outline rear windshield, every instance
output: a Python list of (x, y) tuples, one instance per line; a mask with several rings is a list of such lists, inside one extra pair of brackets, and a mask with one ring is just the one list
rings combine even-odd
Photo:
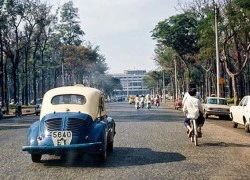
[[(214, 104), (227, 105), (227, 103), (226, 99), (208, 99), (208, 104)], [(219, 102), (218, 103), (218, 101), (219, 101)]]
[(52, 98), (51, 103), (52, 105), (67, 104), (75, 104), (82, 105), (86, 103), (86, 99), (85, 96), (76, 94), (62, 94), (64, 95), (59, 95), (55, 96)]

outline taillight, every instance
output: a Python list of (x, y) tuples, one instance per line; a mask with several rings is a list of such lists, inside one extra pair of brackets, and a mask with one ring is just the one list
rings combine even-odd
[(43, 140), (42, 139), (42, 137), (40, 136), (36, 139), (39, 141)]

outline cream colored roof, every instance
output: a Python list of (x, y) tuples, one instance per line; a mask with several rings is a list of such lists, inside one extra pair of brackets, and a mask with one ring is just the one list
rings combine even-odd
[[(79, 112), (79, 111), (87, 114), (91, 116), (94, 121), (99, 115), (99, 100), (102, 93), (100, 90), (93, 88), (77, 85), (75, 86), (68, 86), (55, 88), (50, 90), (45, 93), (43, 100), (42, 107), (40, 115), (40, 120), (47, 114), (56, 112)], [(83, 105), (69, 104), (64, 104), (52, 105), (51, 102), (52, 98), (56, 96), (57, 95), (61, 95), (64, 94), (77, 94), (85, 96), (87, 102)]]

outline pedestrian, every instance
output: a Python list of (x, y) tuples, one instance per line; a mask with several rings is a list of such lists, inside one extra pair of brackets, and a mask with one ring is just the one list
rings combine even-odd
[(15, 105), (16, 110), (15, 111), (16, 116), (21, 116), (22, 114), (22, 105), (20, 101), (19, 102), (19, 98), (17, 102)]

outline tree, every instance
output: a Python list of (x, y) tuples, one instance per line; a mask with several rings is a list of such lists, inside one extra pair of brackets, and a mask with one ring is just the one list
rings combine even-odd
[(194, 13), (187, 12), (185, 13), (170, 17), (170, 18), (165, 20), (158, 23), (152, 32), (152, 36), (154, 40), (155, 38), (159, 44), (163, 44), (164, 46), (172, 48), (177, 54), (181, 60), (185, 63), (186, 67), (187, 67), (188, 77), (189, 79), (189, 70), (188, 72), (189, 65), (194, 63), (195, 61), (195, 55), (199, 52), (198, 39), (198, 33), (197, 28), (198, 22), (196, 17)]
[(24, 47), (24, 44), (20, 43), (21, 39), (21, 34), (19, 29), (24, 18), (24, 13), (25, 9), (24, 7), (24, 3), (21, 1), (9, 0), (11, 1), (7, 1), (6, 6), (6, 22), (8, 22), (3, 32), (5, 38), (4, 39), (4, 51), (6, 55), (7, 58), (10, 59), (12, 66), (12, 72), (13, 86), (13, 90), (14, 102), (16, 103), (18, 99), (17, 95), (19, 96), (18, 88), (17, 87), (18, 79), (19, 65), (21, 61), (21, 51)]
[(78, 8), (74, 8), (73, 3), (74, 2), (70, 1), (66, 3), (62, 6), (62, 8), (60, 14), (61, 19), (60, 20), (60, 24), (58, 29), (61, 37), (61, 43), (65, 45), (80, 45), (82, 42), (81, 38), (84, 34), (84, 32), (81, 28), (79, 24), (78, 17)]
[(111, 97), (113, 93), (114, 90), (117, 89), (122, 89), (122, 85), (121, 84), (120, 79), (109, 76), (106, 76), (103, 80), (101, 84), (102, 86), (102, 88), (105, 94), (110, 96)]
[[(250, 46), (249, 42), (250, 40), (250, 24), (249, 26), (250, 18), (250, 5), (249, 1), (243, 0), (235, 0), (228, 3), (226, 9), (224, 17), (228, 20), (224, 22), (223, 53), (223, 61), (225, 65), (226, 71), (232, 80), (232, 84), (234, 95), (234, 104), (238, 104), (239, 100), (237, 88), (237, 77), (238, 81), (242, 82), (241, 75), (246, 65), (249, 60)], [(243, 96), (241, 91), (240, 97)], [(241, 84), (243, 83), (238, 83)]]

